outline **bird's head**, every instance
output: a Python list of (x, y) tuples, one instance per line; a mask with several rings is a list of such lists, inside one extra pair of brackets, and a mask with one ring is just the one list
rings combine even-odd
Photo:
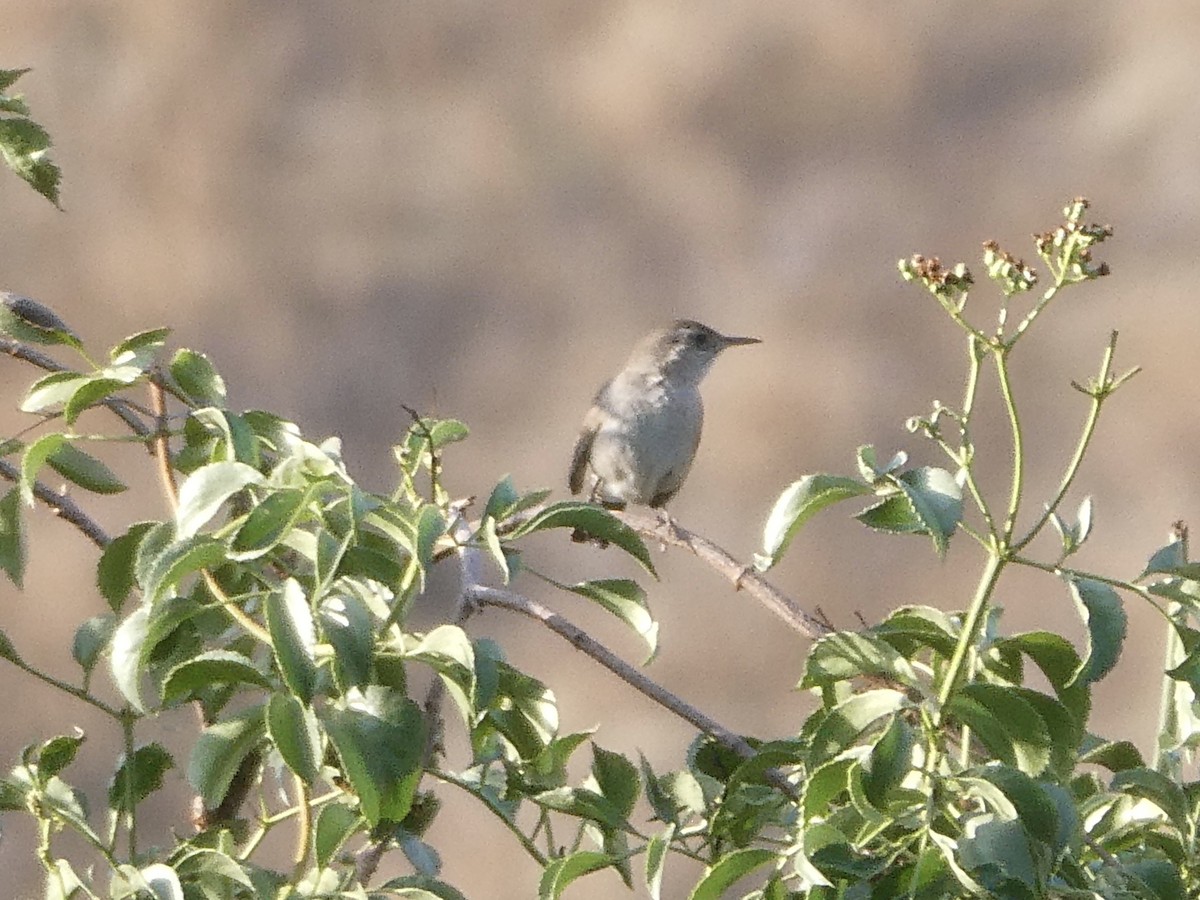
[(677, 320), (669, 326), (652, 332), (639, 344), (630, 361), (630, 366), (646, 371), (654, 371), (668, 377), (696, 384), (702, 379), (717, 356), (728, 347), (760, 343), (758, 338), (726, 336), (703, 324), (692, 320)]

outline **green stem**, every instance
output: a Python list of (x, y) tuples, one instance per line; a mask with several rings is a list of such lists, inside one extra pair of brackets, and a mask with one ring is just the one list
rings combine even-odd
[(961, 681), (966, 674), (968, 658), (975, 644), (979, 630), (985, 618), (990, 599), (1007, 559), (994, 550), (990, 555), (963, 623), (961, 633), (944, 675), (938, 697), (939, 702), (938, 721), (939, 726), (946, 705), (957, 690)]
[(33, 667), (20, 658), (5, 657), (10, 662), (28, 674), (43, 682), (64, 692), (98, 709), (117, 721), (123, 721), (124, 713), (93, 696), (84, 689), (60, 680), (38, 670)]
[(1002, 347), (994, 351), (996, 366), (1000, 387), (1011, 429), (1013, 454), (1012, 475), (1010, 495), (1001, 541), (1005, 545), (1009, 544), (1014, 530), (1022, 494), (1024, 469), (1023, 435), (1018, 413), (1016, 407), (1007, 365), (1007, 347)]
[(970, 422), (978, 392), (979, 380), (983, 355), (986, 351), (985, 346), (975, 335), (969, 337), (969, 368), (961, 415), (959, 422), (961, 438), (960, 452), (957, 461), (965, 474), (966, 485), (976, 505), (984, 519), (988, 532), (994, 540), (998, 535), (994, 520), (975, 479), (973, 469), (974, 444), (970, 435)]
[[(1069, 266), (1065, 264), (1057, 272), (1050, 258), (1045, 259), (1050, 272), (1054, 275), (1054, 284), (1046, 290), (1039, 301), (1016, 327), (1012, 336), (1006, 343), (1006, 348), (1011, 348), (1030, 326), (1067, 282), (1067, 274)], [(1064, 261), (1070, 259), (1074, 252), (1075, 235), (1071, 235), (1068, 244), (1061, 253), (1061, 257)]]
[(426, 769), (428, 774), (446, 783), (459, 787), (477, 799), (483, 799), (485, 807), (494, 814), (517, 839), (527, 853), (543, 867), (548, 864), (548, 859), (520, 829), (517, 825), (490, 803), (470, 784), (461, 779), (452, 773), (434, 769)]
[(1075, 451), (1065, 471), (1056, 494), (1038, 519), (1024, 536), (1012, 546), (1014, 550), (1019, 551), (1029, 544), (1046, 524), (1059, 507), (1077, 475), (1087, 450), (1094, 435), (1104, 401), (1108, 396), (1105, 388), (1111, 377), (1113, 359), (1116, 347), (1117, 334), (1114, 330), (1111, 335), (1109, 344), (1105, 351), (1096, 390), (1091, 396), (1091, 405)]
[(1128, 581), (1078, 569), (1045, 563), (1019, 555), (1014, 555), (1009, 559), (1012, 563), (1036, 569), (1061, 577), (1092, 580), (1114, 588), (1135, 594), (1150, 604), (1165, 619), (1170, 620), (1170, 613), (1160, 605), (1159, 600), (1145, 587)]
[(137, 849), (136, 807), (134, 799), (134, 728), (136, 717), (132, 710), (126, 709), (121, 721), (123, 737), (125, 762), (124, 799), (127, 833), (129, 863), (136, 865)]
[(296, 846), (294, 858), (293, 878), (297, 881), (303, 876), (312, 844), (313, 832), (312, 834), (313, 820), (311, 806), (311, 791), (302, 778), (296, 776), (295, 781), (298, 797), (298, 802), (296, 808), (298, 815)]
[(1163, 682), (1155, 751), (1154, 769), (1172, 779), (1178, 781), (1181, 775), (1179, 758), (1173, 755), (1167, 745), (1168, 738), (1174, 742), (1178, 737), (1178, 718), (1176, 712), (1176, 696), (1181, 683), (1164, 673), (1179, 665), (1186, 656), (1186, 651), (1174, 623), (1179, 618), (1186, 619), (1187, 614), (1179, 603), (1170, 603), (1168, 614), (1172, 620), (1167, 629)]

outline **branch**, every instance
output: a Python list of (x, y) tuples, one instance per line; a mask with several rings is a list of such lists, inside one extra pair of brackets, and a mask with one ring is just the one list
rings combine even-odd
[[(48, 507), (54, 515), (73, 525), (102, 550), (106, 548), (111, 539), (103, 529), (93, 520), (67, 495), (54, 491), (38, 481), (33, 484), (33, 495)], [(0, 477), (19, 484), (21, 477), (18, 468), (4, 460), (0, 460)]]
[[(476, 585), (469, 589), (469, 599), (482, 606), (494, 606), (514, 611), (538, 621), (612, 672), (636, 690), (715, 739), (742, 758), (749, 759), (756, 755), (754, 748), (741, 736), (730, 731), (697, 709), (674, 695), (627, 663), (574, 624), (541, 604), (512, 592)], [(778, 770), (771, 770), (764, 775), (778, 788), (794, 799), (798, 798), (797, 788)]]
[(740, 562), (716, 544), (679, 526), (673, 522), (665, 526), (660, 516), (653, 513), (627, 509), (611, 513), (625, 524), (645, 536), (688, 550), (734, 585), (735, 590), (742, 590), (761, 603), (794, 630), (810, 638), (818, 638), (831, 633), (835, 630), (806, 613), (797, 604), (749, 567)]

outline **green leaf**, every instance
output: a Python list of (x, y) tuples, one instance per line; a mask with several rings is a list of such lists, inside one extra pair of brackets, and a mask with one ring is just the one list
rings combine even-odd
[(469, 429), (463, 422), (452, 419), (445, 419), (432, 422), (429, 429), (432, 446), (436, 450), (449, 444), (465, 440), (469, 435)]
[(135, 711), (145, 712), (145, 707), (141, 696), (142, 654), (149, 628), (150, 610), (149, 606), (141, 606), (129, 615), (115, 631), (110, 644), (110, 664), (114, 680), (121, 694)]
[[(156, 604), (185, 577), (198, 571), (217, 567), (225, 561), (227, 551), (223, 543), (205, 535), (201, 535), (169, 544), (157, 555), (145, 560), (146, 569), (142, 586), (143, 595), (150, 604)], [(142, 546), (146, 547), (145, 539)]]
[(853, 479), (827, 474), (806, 475), (785, 489), (776, 501), (763, 531), (763, 553), (755, 555), (755, 567), (762, 573), (774, 565), (787, 549), (796, 533), (813, 515), (836, 502), (872, 493), (871, 487)]
[(50, 453), (46, 461), (56, 472), (68, 480), (91, 492), (102, 494), (111, 494), (123, 492), (127, 488), (115, 474), (102, 462), (76, 447), (71, 443), (67, 442), (60, 445)]
[(170, 753), (157, 742), (135, 749), (131, 762), (123, 759), (108, 788), (108, 806), (116, 814), (130, 811), (129, 801), (135, 806), (152, 793), (161, 788), (164, 774), (174, 766), (174, 760)]
[(569, 591), (592, 600), (625, 623), (646, 643), (649, 651), (648, 663), (657, 653), (658, 623), (652, 618), (646, 599), (645, 591), (634, 581), (626, 579), (607, 579), (580, 583), (564, 587)]
[(417, 521), (415, 554), (422, 567), (428, 567), (433, 561), (435, 541), (445, 533), (447, 523), (439, 507), (434, 504), (427, 504), (422, 507)]
[(863, 481), (874, 485), (882, 479), (899, 471), (908, 461), (908, 453), (902, 450), (897, 452), (885, 466), (878, 465), (876, 448), (871, 445), (863, 445), (857, 448), (856, 457), (857, 468)]
[(1098, 681), (1110, 672), (1119, 658), (1127, 628), (1127, 617), (1120, 598), (1114, 589), (1103, 583), (1084, 578), (1068, 578), (1067, 582), (1081, 617), (1088, 630), (1087, 651), (1072, 679), (1072, 683), (1092, 684)]
[(205, 354), (184, 348), (177, 351), (170, 364), (171, 375), (179, 387), (192, 403), (198, 406), (208, 406), (223, 407), (226, 401), (226, 385)]
[(903, 692), (890, 689), (875, 689), (853, 695), (830, 709), (813, 734), (811, 741), (810, 765), (815, 766), (839, 754), (858, 739), (860, 735), (878, 721), (898, 711), (912, 707), (912, 703)]
[(913, 533), (930, 535), (938, 554), (944, 557), (950, 538), (957, 528), (962, 515), (962, 488), (951, 473), (943, 469), (931, 467), (921, 467), (892, 477), (892, 481), (900, 492), (863, 511), (857, 518), (870, 527), (898, 533)]
[(869, 802), (877, 809), (886, 810), (889, 795), (901, 787), (904, 780), (914, 768), (914, 749), (916, 745), (916, 736), (912, 727), (900, 716), (894, 716), (889, 725), (872, 748), (871, 753), (862, 763), (863, 789)]
[(501, 573), (505, 584), (509, 582), (511, 575), (509, 561), (499, 537), (497, 529), (497, 521), (493, 518), (488, 516), (483, 519), (477, 534), (482, 537), (484, 545)]
[(16, 664), (20, 664), (22, 660), (11, 640), (4, 631), (0, 631), (0, 659), (5, 659)]
[(805, 689), (827, 686), (864, 675), (883, 676), (924, 692), (927, 686), (921, 682), (911, 664), (890, 644), (868, 633), (835, 632), (819, 639), (813, 646), (806, 663), (805, 674), (798, 687)]
[(63, 413), (64, 419), (68, 425), (73, 425), (84, 411), (94, 406), (117, 391), (127, 387), (130, 382), (122, 378), (106, 377), (102, 374), (89, 378), (78, 386), (64, 405)]
[(213, 650), (204, 652), (174, 667), (164, 679), (162, 687), (162, 699), (164, 704), (171, 704), (193, 697), (202, 689), (215, 684), (250, 684), (269, 690), (273, 687), (271, 681), (250, 659), (239, 653), (223, 650)]
[(194, 472), (181, 484), (176, 515), (176, 537), (184, 538), (193, 536), (214, 516), (225, 501), (248, 486), (263, 483), (263, 477), (258, 471), (242, 462), (223, 461), (207, 464)]
[(19, 485), (22, 499), (27, 506), (32, 507), (36, 504), (33, 491), (38, 473), (50, 456), (65, 444), (67, 438), (59, 433), (50, 433), (43, 436), (28, 446), (23, 454), (21, 466), (21, 479)]
[(344, 843), (363, 823), (362, 816), (347, 803), (341, 802), (333, 802), (323, 806), (317, 818), (314, 843), (317, 865), (322, 868), (327, 866)]
[(206, 727), (194, 743), (188, 769), (188, 781), (201, 797), (206, 809), (214, 809), (223, 801), (233, 779), (246, 756), (253, 751), (262, 740), (265, 732), (265, 704), (259, 703)]
[(78, 387), (89, 380), (89, 376), (70, 371), (60, 371), (44, 376), (33, 383), (19, 407), (22, 412), (31, 413), (47, 413), (54, 407), (64, 404), (68, 401)]
[(378, 697), (379, 701), (365, 707), (342, 709), (329, 707), (322, 710), (321, 718), (341, 762), (343, 771), (359, 797), (362, 813), (373, 828), (383, 819), (400, 822), (409, 811), (420, 773), (419, 763), (424, 746), (424, 724), (420, 709), (408, 698), (394, 696), (387, 689), (373, 688), (363, 693), (369, 700)]
[(87, 888), (75, 873), (69, 861), (65, 859), (57, 859), (52, 862), (52, 867), (47, 873), (44, 900), (76, 900), (87, 895)]
[[(1038, 783), (1021, 771), (1004, 765), (989, 765), (974, 771), (976, 776), (991, 783), (1001, 790), (1013, 806), (1023, 826), (1036, 839), (1054, 847), (1060, 830), (1057, 810), (1053, 800)], [(1056, 852), (1061, 848), (1055, 847)]]
[(1152, 574), (1173, 574), (1182, 568), (1188, 565), (1184, 543), (1180, 540), (1176, 540), (1156, 551), (1151, 557), (1139, 579)]
[(829, 760), (813, 768), (803, 786), (800, 806), (806, 818), (822, 815), (838, 797), (848, 790), (850, 771), (855, 765), (855, 761), (845, 756)]
[(776, 853), (770, 850), (757, 848), (746, 848), (729, 853), (710, 869), (689, 895), (689, 900), (721, 900), (735, 883), (753, 871), (776, 860)]
[(1136, 859), (1126, 863), (1130, 874), (1149, 890), (1149, 895), (1139, 892), (1137, 896), (1142, 897), (1149, 896), (1157, 900), (1186, 900), (1189, 896), (1189, 887), (1184, 884), (1178, 865), (1169, 860), (1159, 859)]
[(539, 884), (538, 900), (557, 900), (571, 883), (583, 876), (607, 867), (616, 861), (607, 854), (596, 851), (579, 851), (555, 858), (544, 869)]
[(637, 769), (629, 760), (619, 753), (608, 751), (593, 743), (593, 757), (592, 774), (596, 781), (601, 794), (613, 804), (623, 817), (628, 818), (631, 814), (640, 791), (640, 782)]
[(115, 629), (115, 617), (111, 614), (105, 614), (87, 619), (78, 628), (73, 639), (72, 656), (83, 670), (86, 679), (99, 661), (102, 653), (107, 647)]
[(303, 588), (295, 578), (288, 578), (281, 591), (274, 591), (267, 595), (265, 607), (268, 630), (271, 635), (275, 658), (287, 687), (304, 703), (311, 702), (316, 683), (316, 666), (315, 659), (316, 631), (311, 609)]
[(48, 155), (53, 144), (46, 130), (32, 119), (23, 116), (0, 119), (0, 156), (11, 170), (40, 194), (58, 206), (61, 172)]
[(315, 713), (293, 696), (285, 694), (275, 694), (270, 698), (266, 718), (268, 731), (286, 765), (307, 784), (312, 785), (320, 775), (323, 755), (321, 732)]
[(539, 806), (573, 816), (593, 821), (604, 827), (620, 830), (629, 827), (626, 818), (612, 801), (590, 789), (565, 786), (539, 793), (530, 798)]
[(370, 681), (375, 646), (370, 612), (362, 598), (348, 590), (329, 595), (322, 601), (318, 613), (322, 633), (334, 649), (334, 662), (339, 683), (344, 686), (363, 686)]
[(541, 503), (552, 492), (546, 489), (530, 492), (522, 496), (518, 492), (510, 475), (506, 475), (492, 490), (481, 518), (492, 518), (499, 522)]
[(904, 606), (894, 611), (880, 624), (872, 628), (871, 632), (893, 646), (908, 659), (914, 659), (923, 648), (928, 648), (948, 660), (952, 655), (957, 641), (958, 627), (944, 611), (925, 606)]
[(650, 554), (638, 533), (615, 517), (611, 512), (598, 505), (575, 501), (564, 501), (550, 505), (516, 528), (510, 536), (514, 540), (535, 532), (552, 528), (573, 528), (599, 540), (606, 541), (620, 548), (633, 557), (651, 574), (656, 574)]
[(1120, 741), (1102, 741), (1079, 755), (1079, 764), (1092, 764), (1102, 766), (1115, 773), (1128, 769), (1140, 768), (1146, 766), (1140, 751), (1131, 741), (1124, 740)]
[(1050, 731), (1038, 709), (1013, 688), (988, 683), (973, 683), (964, 686), (951, 700), (946, 709), (947, 714), (971, 727), (981, 741), (1002, 761), (1032, 776), (1040, 775), (1048, 765), (1053, 744)]
[(139, 546), (143, 538), (150, 529), (160, 523), (150, 522), (141, 522), (130, 526), (126, 533), (112, 540), (102, 553), (97, 570), (97, 582), (100, 593), (107, 601), (113, 612), (119, 612), (136, 582), (134, 563)]
[(172, 329), (167, 326), (136, 333), (126, 338), (113, 347), (110, 353), (111, 363), (115, 366), (128, 366), (144, 370), (155, 360), (158, 352), (163, 346)]
[[(252, 428), (243, 416), (215, 407), (206, 407), (192, 411), (186, 422), (200, 426), (202, 431), (217, 438), (219, 442), (213, 454), (213, 461), (241, 462), (257, 470), (261, 462), (258, 441)], [(298, 460), (291, 466), (294, 448), (291, 443), (279, 450), (281, 455), (286, 454), (272, 473), (273, 485), (278, 486), (300, 486), (301, 481), (307, 486), (302, 461)], [(296, 484), (290, 484), (284, 474), (290, 470), (295, 474)], [(311, 446), (299, 441), (298, 432), (296, 442), (306, 448)]]
[(271, 493), (260, 503), (254, 507), (234, 535), (231, 544), (231, 558), (240, 561), (255, 559), (269, 552), (283, 540), (293, 528), (312, 496), (310, 490), (280, 489)]
[(0, 332), (22, 341), (44, 345), (58, 345), (65, 344), (79, 348), (81, 343), (69, 326), (48, 307), (29, 298), (6, 291), (0, 291)]
[[(204, 896), (214, 898), (232, 896), (228, 890), (235, 885), (253, 889), (253, 883), (248, 870), (226, 853), (204, 848), (193, 847), (173, 855), (174, 867), (186, 885), (193, 883), (210, 893)], [(258, 894), (261, 898), (267, 894)]]
[(18, 589), (22, 588), (26, 562), (25, 542), (21, 514), (21, 488), (13, 487), (0, 498), (0, 567)]
[(85, 739), (81, 731), (75, 735), (69, 736), (57, 736), (45, 742), (37, 749), (37, 773), (39, 781), (45, 782), (57, 775), (73, 761)]
[(645, 881), (647, 892), (652, 900), (661, 900), (661, 890), (666, 861), (669, 855), (670, 846), (675, 833), (675, 828), (674, 824), (668, 824), (664, 830), (651, 838), (646, 847), (645, 868)]
[(431, 876), (422, 874), (414, 874), (398, 877), (390, 880), (383, 885), (389, 896), (398, 898), (398, 900), (468, 900), (461, 892), (449, 885)]
[[(998, 887), (996, 892), (980, 892), (978, 896), (1025, 897), (1035, 897), (1039, 881), (1033, 858), (1028, 835), (1020, 821), (993, 819), (978, 824), (970, 835), (959, 838), (959, 861), (965, 870), (974, 874), (978, 881)], [(1021, 887), (1015, 888), (1013, 881)]]
[(1160, 772), (1148, 768), (1124, 769), (1113, 776), (1110, 789), (1136, 797), (1144, 798), (1158, 806), (1169, 818), (1174, 826), (1186, 835), (1189, 831), (1189, 808), (1186, 796), (1178, 784)]

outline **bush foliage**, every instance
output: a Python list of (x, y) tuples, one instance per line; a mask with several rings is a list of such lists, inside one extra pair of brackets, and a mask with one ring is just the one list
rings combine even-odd
[[(968, 269), (917, 256), (899, 263), (902, 277), (927, 291), (959, 329), (968, 349), (963, 401), (910, 419), (909, 431), (944, 454), (946, 467), (910, 467), (903, 453), (883, 462), (872, 447), (858, 448), (851, 474), (809, 474), (789, 486), (769, 513), (754, 566), (744, 566), (701, 537), (650, 517), (522, 491), (504, 477), (481, 505), (457, 500), (443, 453), (468, 435), (464, 423), (417, 415), (395, 452), (396, 485), (387, 495), (365, 491), (346, 471), (337, 440), (313, 441), (283, 415), (228, 407), (225, 381), (202, 352), (168, 349), (168, 328), (131, 335), (97, 360), (56, 313), (29, 298), (3, 294), (0, 349), (43, 372), (16, 401), (32, 425), (0, 445), (0, 474), (12, 484), (0, 501), (0, 569), (20, 588), (26, 565), (24, 510), (44, 503), (96, 545), (100, 613), (79, 624), (72, 647), (77, 672), (52, 676), (0, 631), (0, 658), (108, 717), (124, 743), (105, 797), (87, 799), (69, 781), (83, 734), (33, 737), (0, 785), (0, 812), (33, 818), (48, 898), (461, 898), (442, 878), (439, 851), (423, 839), (446, 790), (464, 791), (510, 831), (513, 854), (528, 854), (542, 869), (537, 896), (553, 899), (590, 873), (612, 869), (630, 888), (659, 899), (665, 870), (684, 857), (698, 874), (691, 898), (1188, 897), (1200, 892), (1196, 850), (1200, 789), (1183, 774), (1200, 731), (1196, 708), (1200, 568), (1188, 561), (1185, 527), (1131, 579), (1073, 568), (1071, 560), (1094, 529), (1091, 499), (1065, 507), (1106, 403), (1134, 372), (1116, 373), (1114, 333), (1094, 377), (1076, 386), (1088, 407), (1083, 429), (1055, 493), (1027, 516), (1025, 431), (1010, 378), (1018, 344), (1062, 291), (1108, 274), (1090, 254), (1112, 231), (1086, 222), (1087, 202), (1074, 200), (1059, 225), (1034, 240), (1045, 276), (988, 242), (982, 264), (1002, 297), (980, 325), (967, 305), (975, 282)], [(639, 583), (621, 578), (562, 584), (533, 572), (525, 538), (545, 530), (580, 529), (609, 543), (655, 575), (646, 539), (687, 547), (812, 640), (799, 685), (814, 694), (815, 711), (769, 738), (736, 735), (681, 701), (531, 596), (548, 585), (587, 598), (626, 624), (654, 655), (658, 629)], [(801, 526), (826, 506), (859, 499), (858, 518), (873, 531), (924, 536), (941, 555), (954, 537), (977, 545), (982, 564), (974, 594), (933, 606), (905, 605), (858, 631), (837, 631), (802, 610), (763, 579)], [(605, 748), (589, 733), (562, 733), (552, 688), (508, 662), (502, 646), (470, 635), (470, 615), (487, 604), (511, 610), (558, 634), (699, 730), (678, 771), (664, 772)], [(1127, 736), (1102, 737), (1089, 730), (1092, 687), (1112, 670), (1123, 649), (1126, 597), (1161, 612), (1169, 644), (1155, 757), (1147, 762)], [(126, 487), (88, 448), (96, 441), (120, 441), (147, 461), (142, 478), (159, 484), (175, 514), (107, 536), (79, 502), (40, 480), (49, 469), (97, 502)], [(1047, 629), (1008, 635), (993, 599), (998, 582), (1015, 566), (1039, 570), (1076, 605), (1087, 638), (1079, 647)], [(1009, 490), (989, 497), (977, 481), (976, 398), (995, 387), (1011, 432)], [(138, 814), (168, 779), (182, 775), (194, 790), (193, 835), (142, 834)], [(463, 585), (454, 614), (429, 632), (411, 630), (408, 613), (434, 567), (458, 567)], [(194, 707), (197, 729), (186, 761), (138, 737), (168, 709)], [(41, 135), (20, 98), (0, 97), (0, 135)], [(293, 865), (281, 871), (261, 861), (262, 840), (276, 828), (293, 834)], [(14, 165), (35, 186), (47, 184), (45, 140)], [(374, 875), (381, 856), (401, 852), (411, 873), (385, 882)], [(461, 729), (470, 755), (447, 759), (443, 729)], [(1049, 528), (1060, 537), (1053, 559), (1035, 556), (1032, 542)], [(591, 762), (582, 782), (569, 778), (569, 762), (580, 753)], [(435, 673), (431, 691), (413, 688), (419, 669)], [(2, 72), (0, 90), (22, 73)]]

